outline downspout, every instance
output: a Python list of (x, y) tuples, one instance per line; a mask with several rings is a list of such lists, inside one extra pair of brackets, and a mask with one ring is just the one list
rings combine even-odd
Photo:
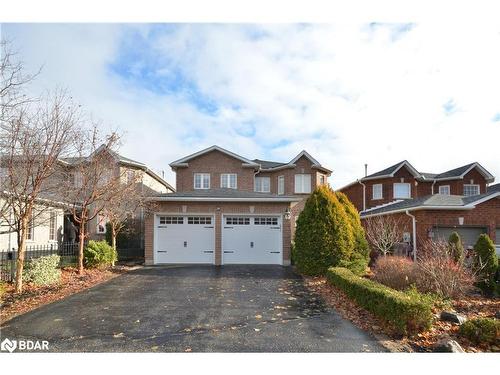
[(416, 243), (416, 220), (415, 216), (409, 213), (409, 210), (406, 210), (405, 212), (407, 216), (408, 216), (412, 218), (412, 232), (413, 252), (413, 260), (415, 261), (417, 260), (416, 253), (417, 248)]
[(431, 188), (431, 195), (434, 195), (434, 186), (436, 182), (436, 180), (433, 180), (433, 182)]
[(367, 210), (366, 209), (366, 185), (358, 179), (357, 182), (363, 186), (363, 211)]

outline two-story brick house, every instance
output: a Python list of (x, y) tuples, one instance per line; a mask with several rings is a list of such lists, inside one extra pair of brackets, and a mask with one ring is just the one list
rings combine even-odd
[(480, 233), (486, 233), (495, 241), (500, 242), (500, 208), (500, 191), (487, 185), (494, 181), (494, 177), (486, 169), (476, 162), (441, 173), (429, 173), (419, 172), (406, 160), (392, 166), (354, 181), (339, 190), (346, 194), (360, 212), (362, 223), (366, 219), (376, 216), (393, 215), (398, 216), (405, 227), (406, 239), (410, 239), (414, 251), (428, 239), (447, 239), (451, 232), (456, 231), (460, 234), (466, 247), (472, 247)]
[(251, 160), (217, 146), (213, 146), (175, 161), (169, 165), (176, 174), (176, 192), (171, 194), (161, 194), (152, 198), (157, 206), (156, 213), (146, 219), (145, 258), (147, 264), (189, 263), (228, 264), (290, 264), (290, 247), (295, 225), (295, 217), (300, 211), (306, 197), (320, 184), (326, 184), (331, 172), (304, 150), (288, 163), (273, 162), (256, 159)]

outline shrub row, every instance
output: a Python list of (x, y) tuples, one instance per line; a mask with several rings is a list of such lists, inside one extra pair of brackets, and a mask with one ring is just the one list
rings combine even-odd
[(84, 250), (84, 258), (85, 266), (89, 268), (101, 268), (111, 266), (117, 261), (117, 253), (115, 249), (111, 246), (104, 240), (100, 241), (89, 241), (88, 245)]
[(500, 321), (495, 319), (487, 318), (478, 318), (469, 320), (460, 326), (459, 333), (463, 336), (467, 338), (471, 341), (477, 344), (483, 343), (494, 344), (500, 344)]
[(376, 282), (357, 276), (347, 269), (339, 267), (333, 267), (328, 269), (326, 276), (329, 282), (342, 290), (359, 305), (371, 312), (392, 326), (399, 334), (409, 334), (424, 331), (430, 328), (433, 318), (432, 310), (433, 304), (433, 299), (427, 296), (420, 294), (414, 289), (404, 292), (395, 290)]

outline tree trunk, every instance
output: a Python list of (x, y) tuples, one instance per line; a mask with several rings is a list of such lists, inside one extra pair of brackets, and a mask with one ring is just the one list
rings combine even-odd
[[(111, 225), (112, 233), (112, 246), (116, 253), (117, 250), (116, 245), (116, 237), (117, 235), (116, 230), (114, 225)], [(114, 268), (114, 262), (113, 260), (112, 265)]]
[(22, 278), (23, 274), (24, 263), (26, 247), (26, 237), (28, 224), (28, 220), (26, 218), (22, 218), (21, 223), (20, 234), (18, 237), (18, 248), (16, 264), (15, 290), (16, 293), (21, 293), (23, 286), (23, 282)]
[(83, 262), (84, 254), (84, 250), (85, 230), (85, 222), (83, 219), (80, 224), (79, 239), (79, 244), (78, 265), (78, 271), (80, 275), (82, 275), (84, 270)]

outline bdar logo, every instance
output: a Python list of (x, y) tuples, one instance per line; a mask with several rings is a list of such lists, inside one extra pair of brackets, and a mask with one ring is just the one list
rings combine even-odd
[(0, 349), (3, 351), (9, 351), (11, 354), (17, 347), (17, 341), (15, 340), (10, 340), (7, 338), (3, 340), (0, 345)]

